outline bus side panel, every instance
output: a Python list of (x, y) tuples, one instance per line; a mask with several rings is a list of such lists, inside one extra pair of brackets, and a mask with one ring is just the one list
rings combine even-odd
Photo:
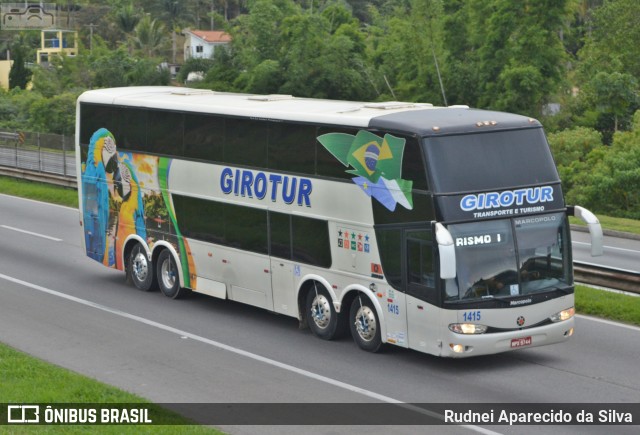
[(441, 351), (441, 334), (440, 325), (441, 321), (440, 316), (442, 310), (426, 302), (407, 294), (407, 316), (409, 343), (409, 348), (434, 355), (440, 355)]
[(124, 258), (124, 242), (132, 235), (136, 235), (151, 248), (157, 240), (164, 240), (171, 244), (180, 255), (186, 287), (191, 287), (190, 276), (195, 275), (187, 244), (182, 242), (177, 226), (174, 213), (166, 191), (168, 169), (171, 164), (171, 159), (119, 151), (114, 135), (106, 129), (100, 128), (91, 135), (89, 146), (80, 146), (80, 156), (79, 193), (84, 232), (84, 242), (87, 255), (106, 266), (124, 270), (127, 259)]

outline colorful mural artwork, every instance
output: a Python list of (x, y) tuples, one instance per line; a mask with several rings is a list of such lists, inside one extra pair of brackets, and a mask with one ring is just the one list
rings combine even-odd
[(107, 178), (107, 172), (112, 177), (118, 166), (118, 162), (115, 139), (111, 133), (105, 129), (100, 129), (93, 134), (90, 140), (86, 161), (83, 165), (82, 172), (83, 214), (85, 237), (85, 244), (88, 256), (110, 267), (115, 266), (115, 260), (113, 240), (108, 231), (110, 211), (109, 202), (111, 195), (109, 182)]
[(136, 234), (151, 250), (157, 241), (164, 240), (172, 245), (180, 257), (183, 268), (185, 286), (192, 284), (190, 279), (195, 270), (193, 260), (189, 257), (187, 243), (180, 234), (167, 190), (167, 180), (171, 163), (170, 159), (127, 152), (118, 152), (114, 135), (106, 129), (101, 128), (92, 135), (87, 152), (86, 161), (82, 163), (83, 205), (83, 214), (86, 252), (88, 256), (108, 266), (124, 271), (126, 260), (123, 256), (124, 244), (131, 235)]
[(367, 131), (361, 130), (355, 136), (343, 133), (330, 133), (319, 136), (318, 141), (335, 157), (346, 167), (350, 166), (354, 169), (344, 171), (357, 176), (351, 179), (369, 196), (374, 198), (392, 212), (398, 203), (409, 210), (413, 209), (412, 189), (413, 181), (402, 179), (402, 160), (406, 140), (387, 134), (382, 138)]

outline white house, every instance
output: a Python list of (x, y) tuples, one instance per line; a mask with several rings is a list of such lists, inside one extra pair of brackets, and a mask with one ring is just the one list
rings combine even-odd
[(229, 34), (223, 31), (213, 31), (191, 30), (188, 29), (184, 31), (185, 38), (184, 53), (185, 61), (191, 58), (212, 58), (217, 47), (228, 44), (231, 40), (231, 38)]

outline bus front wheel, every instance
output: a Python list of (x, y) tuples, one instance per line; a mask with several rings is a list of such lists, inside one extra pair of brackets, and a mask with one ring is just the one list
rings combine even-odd
[(157, 278), (160, 290), (166, 296), (172, 299), (177, 299), (182, 297), (186, 291), (180, 287), (177, 263), (169, 250), (165, 249), (158, 255), (157, 266)]
[(151, 291), (156, 284), (154, 271), (152, 262), (149, 259), (146, 252), (138, 242), (130, 252), (127, 263), (127, 271), (128, 277), (133, 283), (136, 288), (143, 291)]
[(368, 298), (359, 294), (353, 301), (350, 308), (350, 316), (349, 314), (351, 334), (354, 340), (361, 349), (372, 352), (377, 352), (381, 349), (382, 344), (379, 319), (374, 306)]

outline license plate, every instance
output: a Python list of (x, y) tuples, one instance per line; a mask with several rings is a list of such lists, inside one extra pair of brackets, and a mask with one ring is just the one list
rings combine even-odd
[(517, 348), (525, 346), (531, 345), (532, 341), (532, 339), (529, 335), (528, 337), (517, 338), (511, 340), (511, 348)]

